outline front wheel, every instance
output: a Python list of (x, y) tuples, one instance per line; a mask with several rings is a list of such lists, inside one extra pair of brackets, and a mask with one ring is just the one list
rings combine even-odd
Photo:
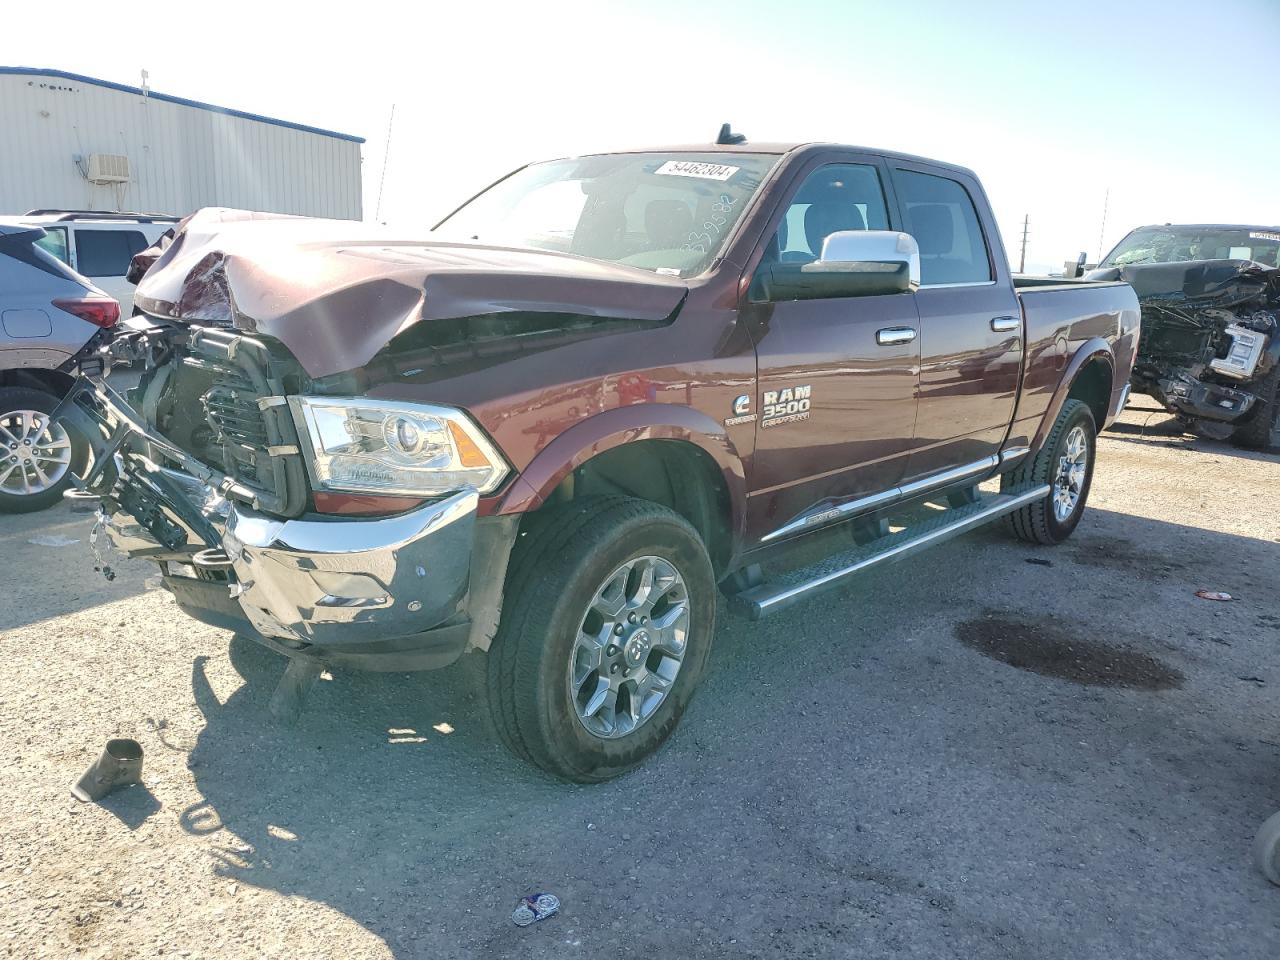
[(1046, 496), (1017, 510), (1006, 518), (1007, 527), (1018, 539), (1041, 544), (1056, 544), (1070, 536), (1083, 514), (1090, 489), (1096, 450), (1096, 426), (1091, 410), (1083, 401), (1068, 399), (1064, 404), (1042, 447), (1030, 461), (1002, 477), (1002, 492), (1048, 483), (1050, 489)]
[(523, 525), (508, 579), (501, 624), (489, 653), (487, 671), (490, 708), (498, 733), (512, 752), (558, 777), (572, 782), (599, 782), (624, 773), (658, 749), (675, 728), (704, 670), (714, 629), (716, 590), (712, 565), (699, 535), (682, 517), (660, 505), (627, 497), (588, 498), (530, 516)]
[(1255, 391), (1260, 403), (1259, 407), (1247, 422), (1235, 427), (1230, 433), (1231, 443), (1247, 449), (1266, 450), (1274, 446), (1280, 448), (1280, 362), (1258, 384)]

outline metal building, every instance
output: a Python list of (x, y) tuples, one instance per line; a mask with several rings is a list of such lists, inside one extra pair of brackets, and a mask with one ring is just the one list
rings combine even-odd
[(347, 219), (362, 218), (361, 138), (56, 70), (0, 66), (0, 215), (22, 213), (35, 208), (142, 211), (185, 215), (201, 207), (218, 206)]

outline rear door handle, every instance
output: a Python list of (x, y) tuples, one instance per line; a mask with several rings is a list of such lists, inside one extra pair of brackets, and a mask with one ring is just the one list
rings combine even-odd
[(876, 342), (880, 345), (891, 345), (913, 342), (917, 335), (916, 329), (908, 327), (892, 327), (878, 330), (876, 334)]
[(1008, 332), (1020, 329), (1021, 325), (1021, 318), (1016, 316), (1002, 316), (993, 318), (990, 322), (991, 329), (996, 332)]

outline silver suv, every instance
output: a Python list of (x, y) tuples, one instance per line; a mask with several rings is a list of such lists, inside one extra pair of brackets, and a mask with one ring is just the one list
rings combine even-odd
[(46, 234), (39, 242), (42, 247), (121, 304), (121, 316), (127, 318), (133, 315), (133, 284), (126, 279), (133, 255), (156, 243), (165, 232), (176, 226), (180, 218), (161, 214), (60, 210), (34, 210), (17, 219), (25, 225), (42, 227)]
[(119, 303), (44, 249), (45, 229), (15, 220), (0, 219), (0, 512), (24, 512), (42, 509), (58, 501), (71, 480), (71, 467), (81, 468), (87, 451), (83, 439), (49, 416), (72, 382), (79, 362), (107, 341), (107, 330), (120, 320)]

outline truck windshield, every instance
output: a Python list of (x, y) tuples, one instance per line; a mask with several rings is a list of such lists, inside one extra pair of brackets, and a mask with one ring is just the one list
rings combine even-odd
[(703, 272), (719, 254), (725, 241), (749, 201), (776, 161), (777, 156), (739, 153), (634, 153), (592, 156), (541, 163), (525, 167), (486, 190), (437, 225), (435, 232), (443, 238), (564, 252), (638, 267), (669, 275), (687, 277)]
[(1213, 227), (1163, 226), (1139, 228), (1128, 235), (1101, 263), (1101, 267), (1121, 266), (1144, 263), (1161, 263), (1213, 259), (1250, 260), (1271, 267), (1280, 266), (1280, 228), (1246, 227), (1219, 228)]

